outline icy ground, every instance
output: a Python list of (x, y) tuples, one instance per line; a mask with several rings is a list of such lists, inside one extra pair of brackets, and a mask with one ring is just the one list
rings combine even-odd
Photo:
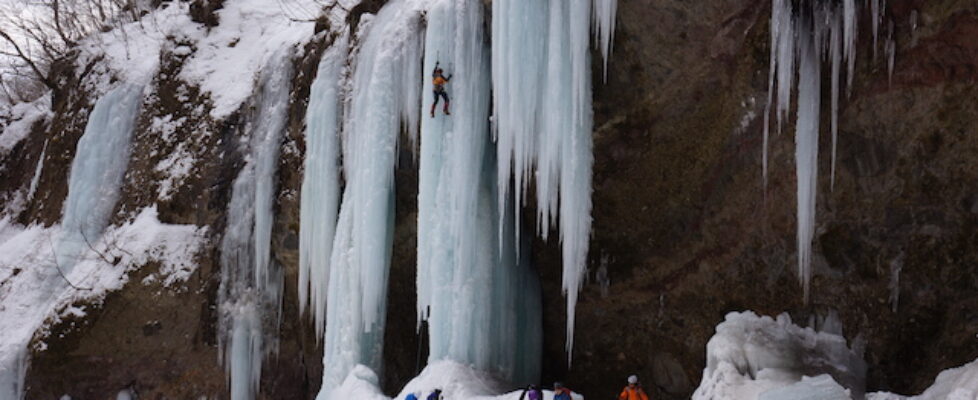
[[(419, 376), (410, 381), (394, 399), (403, 399), (410, 393), (414, 392), (423, 400), (435, 389), (441, 389), (445, 400), (457, 399), (474, 400), (519, 400), (522, 390), (507, 392), (513, 388), (490, 375), (465, 365), (450, 361), (438, 361), (427, 366)], [(379, 379), (370, 369), (361, 365), (354, 368), (340, 386), (330, 393), (330, 398), (369, 400), (391, 400), (392, 398), (383, 395), (378, 386)], [(553, 392), (544, 389), (544, 400), (553, 400)], [(575, 393), (572, 397), (576, 400), (584, 400), (583, 396)]]
[[(156, 207), (148, 207), (124, 224), (109, 227), (101, 239), (96, 241), (80, 256), (77, 265), (64, 276), (59, 273), (54, 261), (54, 246), (61, 232), (60, 225), (45, 227), (38, 225), (22, 226), (12, 222), (8, 216), (0, 220), (0, 326), (4, 327), (0, 339), (0, 369), (23, 368), (24, 364), (14, 359), (22, 355), (26, 344), (34, 337), (42, 339), (34, 345), (39, 351), (44, 349), (43, 339), (47, 334), (44, 327), (68, 317), (84, 317), (91, 307), (98, 307), (105, 295), (112, 291), (121, 289), (128, 281), (128, 273), (152, 261), (160, 262), (159, 270), (143, 282), (158, 280), (168, 287), (185, 280), (196, 270), (194, 258), (204, 241), (206, 229), (188, 225), (175, 225), (160, 223)], [(59, 295), (48, 299), (39, 299), (34, 295), (39, 288), (56, 286), (65, 281), (71, 282), (74, 287), (63, 285), (64, 289)], [(16, 398), (4, 396), (9, 387), (0, 382), (0, 398)], [(10, 371), (0, 370), (0, 381), (11, 376)]]

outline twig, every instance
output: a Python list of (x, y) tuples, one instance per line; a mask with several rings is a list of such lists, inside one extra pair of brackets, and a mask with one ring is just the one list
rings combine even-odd
[(114, 261), (111, 261), (101, 252), (95, 249), (94, 247), (88, 239), (83, 230), (84, 229), (78, 228), (89, 249), (96, 253), (102, 260), (111, 265), (115, 265)]
[(93, 290), (93, 288), (85, 288), (79, 287), (72, 283), (64, 274), (58, 262), (58, 259), (56, 251), (50, 236), (47, 236), (50, 246), (54, 261), (55, 266), (61, 278), (71, 287), (77, 290)]

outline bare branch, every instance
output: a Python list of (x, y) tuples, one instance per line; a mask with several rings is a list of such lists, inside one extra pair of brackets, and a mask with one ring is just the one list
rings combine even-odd
[(70, 281), (64, 274), (58, 261), (57, 253), (49, 234), (47, 238), (49, 242), (53, 258), (54, 265), (58, 273), (63, 280), (71, 287), (77, 290), (82, 290), (89, 291), (94, 289), (90, 287), (86, 288), (77, 286)]
[(98, 255), (102, 260), (111, 265), (115, 265), (117, 263), (109, 260), (105, 254), (95, 249), (94, 247), (85, 234), (83, 229), (79, 229), (79, 233), (80, 232), (85, 242), (90, 250)]

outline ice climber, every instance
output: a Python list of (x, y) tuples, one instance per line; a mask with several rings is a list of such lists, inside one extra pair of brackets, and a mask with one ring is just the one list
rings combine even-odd
[(572, 400), (571, 396), (572, 392), (571, 390), (563, 386), (563, 384), (557, 381), (554, 385), (554, 400)]
[(440, 98), (444, 98), (444, 113), (447, 115), (451, 115), (449, 111), (449, 105), (450, 101), (444, 86), (449, 82), (453, 75), (446, 77), (443, 74), (443, 69), (439, 67), (439, 62), (437, 62), (432, 75), (433, 81), (432, 80), (433, 85), (434, 101), (431, 108), (431, 117), (435, 118), (435, 110)]
[(520, 396), (519, 400), (543, 400), (543, 395), (540, 389), (535, 385), (531, 384), (526, 388)]
[(619, 400), (649, 400), (648, 396), (641, 387), (639, 383), (637, 375), (630, 375), (627, 380), (628, 384), (623, 390), (619, 396)]
[(427, 398), (426, 400), (442, 400), (441, 391), (442, 393), (441, 389), (435, 389)]

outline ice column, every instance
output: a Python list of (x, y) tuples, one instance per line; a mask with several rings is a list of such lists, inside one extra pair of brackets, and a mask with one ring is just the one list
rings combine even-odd
[[(28, 294), (32, 298), (23, 302), (38, 305), (37, 309), (46, 310), (54, 308), (59, 296), (67, 290), (71, 290), (63, 277), (68, 275), (90, 243), (95, 243), (100, 238), (112, 215), (128, 164), (130, 152), (129, 146), (142, 98), (142, 86), (122, 84), (99, 99), (91, 113), (83, 135), (78, 141), (69, 176), (68, 193), (65, 203), (60, 235), (54, 247), (56, 265), (43, 265), (40, 274), (42, 282)], [(46, 315), (36, 315), (35, 326), (28, 329), (19, 329), (8, 334), (28, 333), (17, 339), (8, 339), (7, 343), (16, 343), (0, 350), (0, 399), (19, 399), (23, 397), (24, 380), (29, 359), (27, 347), (34, 329), (42, 325)], [(37, 167), (34, 181), (39, 174), (41, 167)]]
[[(610, 50), (610, 32), (613, 26), (615, 2), (598, 1), (593, 9), (590, 1), (544, 1), (497, 0), (492, 3), (493, 13), (492, 53), (495, 131), (499, 150), (497, 189), (501, 197), (509, 196), (511, 171), (515, 181), (513, 197), (522, 205), (530, 176), (535, 177), (538, 231), (545, 239), (553, 223), (560, 222), (563, 263), (563, 289), (567, 297), (567, 348), (569, 357), (573, 342), (574, 317), (577, 295), (586, 266), (590, 230), (592, 146), (591, 137), (592, 126), (590, 60), (587, 46), (591, 19), (595, 20), (601, 45)], [(500, 199), (499, 206), (507, 203)]]
[(95, 243), (108, 223), (117, 200), (122, 180), (128, 165), (130, 140), (141, 101), (142, 86), (124, 84), (99, 99), (90, 116), (84, 133), (78, 143), (69, 178), (67, 198), (65, 202), (61, 236), (56, 247), (58, 264), (66, 276), (72, 269), (80, 252), (90, 243)]
[(340, 88), (341, 74), (347, 54), (347, 34), (336, 39), (323, 55), (320, 61), (316, 78), (311, 87), (310, 99), (306, 116), (306, 143), (305, 168), (301, 193), (299, 282), (298, 287), (300, 314), (308, 304), (314, 317), (317, 338), (321, 338), (325, 328), (327, 291), (329, 275), (329, 264), (338, 213), (340, 196), (339, 166)]
[(279, 325), (282, 285), (281, 270), (269, 259), (279, 153), (287, 116), (292, 67), (288, 51), (279, 51), (266, 63), (261, 74), (259, 91), (255, 100), (257, 111), (246, 127), (247, 141), (244, 167), (234, 182), (228, 211), (227, 228), (221, 243), (221, 281), (219, 293), (219, 347), (222, 361), (229, 374), (232, 400), (247, 400), (256, 398), (261, 374), (261, 365), (266, 353), (274, 349), (274, 332)]
[(343, 140), (344, 169), (346, 180), (331, 257), (327, 295), (323, 385), (317, 399), (331, 399), (331, 393), (358, 363), (380, 372), (385, 318), (387, 288), (393, 233), (394, 188), (393, 173), (397, 157), (398, 136), (403, 124), (409, 131), (416, 131), (420, 103), (421, 15), (417, 2), (395, 0), (384, 6), (366, 28), (353, 76), (351, 107), (344, 129)]
[[(429, 361), (448, 359), (464, 363), (518, 384), (534, 382), (539, 376), (541, 343), (540, 318), (541, 313), (539, 285), (525, 258), (518, 260), (512, 201), (502, 198), (507, 204), (498, 204), (495, 148), (490, 141), (489, 123), (490, 93), (489, 51), (484, 38), (482, 4), (477, 0), (440, 0), (431, 3), (427, 13), (428, 25), (425, 38), (425, 72), (433, 70), (437, 60), (454, 77), (449, 86), (454, 105), (450, 118), (437, 111), (436, 117), (422, 119), (419, 189), (418, 302), (419, 318), (428, 320), (430, 337)], [(432, 84), (426, 80), (424, 93), (431, 93)], [(426, 113), (430, 99), (421, 107)]]
[(799, 35), (799, 75), (797, 120), (795, 141), (796, 146), (797, 212), (798, 270), (799, 278), (803, 287), (803, 295), (806, 302), (809, 298), (809, 285), (811, 277), (811, 249), (814, 229), (817, 181), (817, 165), (819, 122), (820, 84), (819, 41), (816, 35), (803, 28)]

